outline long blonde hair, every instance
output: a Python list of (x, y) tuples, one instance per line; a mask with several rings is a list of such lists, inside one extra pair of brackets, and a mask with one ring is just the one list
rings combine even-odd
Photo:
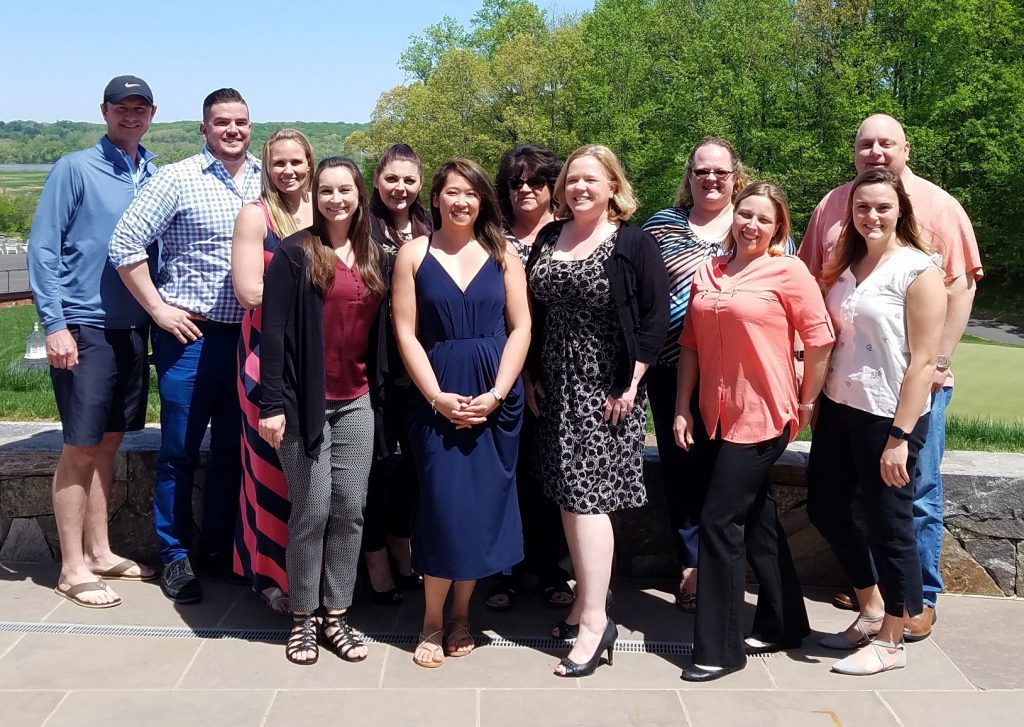
[[(321, 176), (325, 170), (333, 168), (345, 168), (351, 173), (358, 195), (358, 204), (349, 229), (349, 237), (352, 243), (355, 265), (366, 290), (371, 294), (383, 296), (388, 290), (381, 271), (381, 247), (371, 241), (367, 196), (361, 171), (355, 162), (345, 157), (333, 156), (322, 160), (317, 167), (313, 179), (313, 190), (318, 189)], [(302, 241), (309, 263), (309, 278), (314, 287), (323, 294), (329, 289), (334, 281), (337, 258), (331, 246), (325, 219), (316, 201), (313, 206), (313, 223)]]
[(299, 130), (292, 128), (283, 128), (275, 131), (264, 142), (261, 160), (261, 178), (262, 184), (261, 199), (269, 214), (273, 230), (278, 237), (282, 239), (298, 231), (298, 226), (293, 217), (286, 208), (283, 197), (270, 178), (271, 155), (273, 144), (282, 141), (295, 141), (301, 146), (306, 157), (308, 168), (306, 177), (302, 185), (302, 195), (303, 201), (309, 200), (311, 194), (313, 173), (315, 165), (312, 148), (308, 138)]
[(558, 201), (556, 216), (561, 219), (571, 219), (573, 214), (565, 198), (565, 192), (567, 173), (572, 162), (584, 156), (593, 157), (602, 165), (609, 179), (615, 187), (615, 191), (609, 201), (608, 220), (613, 221), (627, 221), (640, 205), (635, 196), (621, 164), (614, 153), (608, 147), (601, 145), (588, 145), (577, 149), (568, 158), (562, 168), (555, 185), (554, 194)]

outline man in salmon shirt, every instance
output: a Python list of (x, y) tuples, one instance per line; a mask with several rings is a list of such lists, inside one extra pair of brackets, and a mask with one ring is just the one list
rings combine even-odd
[[(899, 175), (910, 197), (923, 238), (942, 259), (947, 297), (947, 310), (932, 393), (929, 432), (920, 453), (914, 478), (914, 519), (924, 585), (924, 609), (921, 615), (907, 620), (904, 637), (908, 641), (917, 641), (930, 636), (935, 617), (936, 596), (944, 589), (939, 568), (943, 530), (943, 500), (940, 467), (945, 445), (945, 413), (952, 396), (953, 378), (951, 364), (956, 347), (965, 329), (974, 299), (976, 284), (983, 274), (976, 238), (970, 220), (961, 205), (945, 190), (913, 173), (907, 165), (911, 147), (899, 122), (887, 115), (877, 114), (868, 117), (861, 125), (854, 140), (854, 161), (858, 173), (877, 167), (885, 168)], [(849, 183), (830, 191), (814, 210), (798, 254), (818, 279), (838, 240), (851, 188)], [(835, 604), (857, 608), (847, 594), (837, 594)]]

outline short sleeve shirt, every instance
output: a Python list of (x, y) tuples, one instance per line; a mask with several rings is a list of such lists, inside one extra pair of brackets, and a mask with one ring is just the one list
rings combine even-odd
[[(902, 247), (885, 260), (858, 285), (849, 267), (840, 275), (826, 296), (826, 304), (837, 334), (837, 342), (831, 358), (824, 388), (825, 393), (832, 401), (883, 417), (894, 417), (901, 388), (910, 360), (910, 353), (906, 328), (906, 301), (908, 288), (921, 272), (936, 264), (937, 260), (912, 247)], [(928, 397), (921, 414), (927, 413), (931, 405)]]
[(757, 443), (778, 437), (791, 423), (790, 437), (795, 436), (799, 404), (793, 351), (794, 333), (798, 333), (807, 348), (828, 347), (836, 338), (817, 283), (798, 259), (789, 256), (765, 257), (754, 260), (736, 276), (726, 276), (729, 256), (714, 257), (696, 270), (691, 289), (690, 302), (679, 344), (697, 352), (700, 375), (700, 410), (706, 429), (713, 437), (720, 426), (722, 439), (733, 443)]

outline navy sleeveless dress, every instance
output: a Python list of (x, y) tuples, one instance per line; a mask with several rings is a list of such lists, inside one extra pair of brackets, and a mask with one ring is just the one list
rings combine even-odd
[[(472, 580), (486, 577), (517, 564), (523, 557), (523, 536), (516, 492), (516, 467), (524, 401), (522, 383), (519, 379), (502, 404), (483, 425), (458, 430), (443, 416), (434, 412), (422, 396), (414, 396), (409, 413), (410, 444), (420, 483), (419, 509), (412, 541), (413, 569), (425, 575), (456, 580)], [(429, 249), (415, 276), (419, 335), (442, 391), (475, 396), (493, 387), (501, 355), (507, 340), (503, 270), (489, 258), (463, 292), (431, 253)]]

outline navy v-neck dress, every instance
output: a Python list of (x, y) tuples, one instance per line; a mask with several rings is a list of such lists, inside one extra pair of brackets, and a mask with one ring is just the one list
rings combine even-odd
[[(502, 404), (484, 424), (458, 430), (442, 415), (434, 412), (422, 395), (414, 398), (409, 414), (410, 443), (420, 483), (419, 509), (412, 541), (413, 569), (425, 575), (456, 580), (471, 580), (486, 577), (515, 565), (523, 558), (523, 536), (516, 492), (516, 465), (524, 402), (522, 383), (519, 379)], [(493, 388), (506, 339), (504, 275), (498, 264), (489, 258), (463, 292), (429, 249), (415, 276), (419, 337), (443, 391), (474, 397)]]

